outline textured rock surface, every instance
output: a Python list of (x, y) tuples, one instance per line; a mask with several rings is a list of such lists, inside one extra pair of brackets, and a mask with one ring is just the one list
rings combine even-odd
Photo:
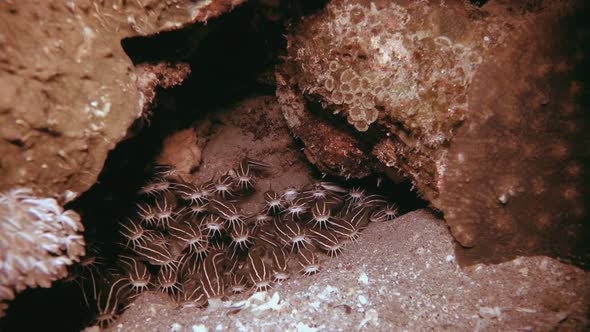
[(26, 185), (47, 196), (62, 196), (68, 191), (77, 193), (85, 191), (94, 183), (109, 150), (124, 137), (131, 123), (141, 115), (142, 103), (136, 82), (137, 76), (130, 60), (121, 47), (121, 40), (126, 37), (153, 34), (163, 30), (175, 29), (197, 21), (205, 21), (240, 4), (242, 0), (208, 1), (125, 2), (67, 1), (62, 2), (32, 1), (3, 1), (0, 5), (0, 109), (0, 180), (0, 190)]
[[(340, 175), (347, 178), (351, 176), (362, 177), (369, 175), (376, 163), (359, 148), (362, 143), (350, 133), (343, 129), (336, 127), (327, 119), (312, 113), (305, 111), (301, 97), (279, 87), (278, 99), (281, 104), (282, 110), (289, 126), (297, 137), (305, 143), (304, 153), (309, 161), (314, 164), (323, 172)], [(281, 75), (277, 73), (277, 79), (282, 80)]]
[(145, 114), (149, 111), (150, 106), (156, 97), (157, 88), (161, 88), (166, 89), (178, 85), (187, 77), (190, 72), (190, 66), (185, 63), (177, 63), (173, 64), (164, 62), (154, 64), (150, 63), (142, 63), (136, 66), (136, 72), (138, 77), (137, 81), (137, 85), (141, 95), (140, 103), (141, 107), (141, 111), (145, 118), (149, 123), (149, 114)]
[[(587, 133), (588, 119), (582, 110), (588, 99), (580, 73), (584, 69), (587, 49), (580, 47), (588, 37), (588, 27), (580, 25), (578, 16), (587, 11), (580, 1), (547, 2), (499, 1), (488, 3), (481, 10), (458, 1), (441, 4), (429, 2), (338, 0), (332, 2), (319, 14), (304, 19), (292, 28), (288, 38), (288, 56), (277, 72), (277, 94), (290, 128), (305, 143), (308, 159), (324, 172), (360, 178), (372, 171), (383, 172), (395, 177), (401, 175), (411, 180), (421, 194), (443, 212), (454, 236), (462, 246), (458, 256), (461, 262), (497, 262), (523, 254), (550, 254), (580, 262), (588, 258), (588, 229), (583, 221), (586, 215), (584, 177), (590, 137)], [(333, 141), (351, 142), (346, 154)], [(351, 167), (356, 161), (364, 167)], [(311, 130), (319, 123), (318, 131)]]
[(117, 322), (110, 327), (109, 331), (204, 331), (227, 330), (262, 331), (327, 331), (346, 330), (381, 331), (445, 329), (451, 331), (561, 330), (581, 331), (588, 327), (586, 316), (590, 299), (590, 277), (587, 272), (546, 257), (520, 258), (495, 266), (477, 265), (461, 270), (453, 256), (453, 240), (445, 224), (426, 210), (420, 210), (405, 215), (389, 223), (373, 224), (362, 235), (358, 244), (348, 246), (340, 257), (326, 260), (323, 271), (311, 277), (290, 280), (264, 294), (247, 294), (243, 297), (232, 297), (217, 308), (203, 309), (178, 309), (166, 296), (156, 293), (146, 293), (136, 300)]
[(201, 161), (201, 149), (198, 147), (196, 133), (192, 128), (188, 128), (173, 134), (165, 139), (163, 145), (162, 150), (157, 160), (158, 164), (174, 165), (181, 174), (189, 174), (192, 169), (199, 166)]

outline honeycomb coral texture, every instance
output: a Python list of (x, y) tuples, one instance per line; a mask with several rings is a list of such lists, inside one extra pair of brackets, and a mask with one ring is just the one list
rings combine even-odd
[(83, 237), (80, 233), (83, 229), (79, 216), (76, 212), (69, 210), (65, 211), (54, 199), (34, 197), (31, 191), (26, 189), (15, 189), (5, 193), (0, 193), (0, 317), (7, 305), (3, 302), (14, 298), (15, 294), (29, 287), (50, 287), (52, 282), (67, 275), (67, 266), (71, 264), (85, 254), (85, 246)]
[[(405, 126), (417, 131), (435, 135), (440, 128), (435, 128), (435, 123), (420, 121), (420, 112), (439, 112), (443, 114), (466, 108), (466, 100), (462, 100), (457, 91), (462, 91), (470, 82), (476, 65), (481, 63), (481, 56), (467, 47), (443, 35), (437, 35), (432, 31), (419, 29), (412, 26), (412, 14), (408, 9), (391, 2), (379, 8), (373, 3), (365, 4), (358, 1), (336, 1), (329, 4), (323, 14), (303, 22), (299, 30), (292, 35), (289, 53), (301, 75), (296, 79), (303, 92), (323, 96), (324, 106), (329, 105), (333, 112), (343, 114), (358, 131), (367, 131), (370, 125), (387, 114), (393, 118), (406, 114), (411, 119), (397, 119)], [(419, 6), (428, 6), (428, 3), (418, 2), (411, 11), (420, 10)]]

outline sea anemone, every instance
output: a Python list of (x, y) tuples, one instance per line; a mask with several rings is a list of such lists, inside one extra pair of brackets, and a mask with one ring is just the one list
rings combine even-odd
[(20, 292), (27, 288), (44, 287), (50, 287), (53, 281), (66, 277), (68, 273), (67, 266), (79, 260), (85, 255), (85, 242), (81, 233), (84, 229), (78, 214), (71, 210), (64, 211), (55, 199), (36, 197), (31, 190), (22, 188), (0, 193), (0, 316), (4, 315), (3, 310), (6, 306), (4, 301), (13, 299), (16, 293)]

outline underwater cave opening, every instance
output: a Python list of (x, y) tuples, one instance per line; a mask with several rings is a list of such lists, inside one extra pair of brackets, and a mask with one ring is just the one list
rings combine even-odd
[[(285, 125), (277, 123), (279, 108), (272, 108), (275, 117), (263, 114), (275, 90), (273, 74), (274, 67), (280, 60), (286, 46), (284, 36), (286, 23), (321, 8), (326, 1), (303, 5), (300, 1), (282, 2), (279, 7), (261, 8), (257, 2), (249, 2), (218, 18), (210, 20), (207, 24), (197, 23), (179, 30), (160, 33), (154, 36), (130, 38), (122, 41), (122, 46), (135, 65), (147, 63), (185, 63), (190, 65), (191, 73), (179, 86), (157, 92), (148, 122), (140, 118), (130, 131), (129, 138), (121, 142), (110, 153), (96, 184), (80, 197), (66, 206), (79, 212), (84, 223), (88, 257), (94, 256), (98, 262), (95, 273), (109, 274), (114, 260), (120, 253), (120, 222), (133, 213), (138, 190), (149, 177), (149, 168), (161, 152), (165, 138), (180, 130), (196, 127), (199, 122), (211, 121), (206, 141), (222, 141), (233, 133), (223, 128), (228, 125), (246, 128), (254, 137), (252, 144), (265, 141), (258, 136), (276, 135), (268, 130), (284, 131), (268, 140), (286, 139), (287, 154), (274, 147), (274, 159), (291, 158), (286, 164), (299, 165), (299, 180), (329, 181), (339, 183), (346, 182), (347, 187), (362, 187), (372, 193), (378, 193), (395, 201), (402, 213), (427, 205), (416, 194), (408, 183), (394, 183), (381, 173), (359, 180), (346, 180), (321, 174), (305, 158), (302, 152), (303, 144), (290, 136)], [(0, 329), (4, 331), (54, 330), (59, 331), (78, 331), (92, 323), (95, 315), (90, 292), (80, 292), (81, 284), (87, 285), (92, 281), (87, 277), (57, 281), (50, 289), (37, 288), (24, 291), (11, 303), (6, 316), (0, 323)], [(289, 174), (284, 174), (276, 189), (280, 191)], [(201, 178), (212, 174), (203, 163), (204, 170)], [(269, 180), (263, 180), (264, 186), (273, 187)], [(236, 106), (249, 99), (254, 101), (241, 106)], [(80, 270), (80, 266), (74, 266), (71, 271)], [(190, 172), (202, 172), (198, 167)], [(240, 111), (222, 111), (228, 109), (239, 109)], [(225, 171), (235, 165), (226, 165)], [(209, 152), (214, 159), (216, 152)], [(239, 112), (252, 114), (241, 116)]]

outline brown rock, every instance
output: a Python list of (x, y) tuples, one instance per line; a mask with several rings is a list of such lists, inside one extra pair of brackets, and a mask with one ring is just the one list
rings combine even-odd
[(537, 7), (521, 1), (492, 2), (480, 9), (456, 1), (442, 5), (431, 3), (342, 0), (331, 2), (320, 14), (304, 19), (293, 27), (288, 38), (288, 57), (277, 73), (277, 93), (289, 125), (309, 149), (330, 151), (331, 139), (347, 135), (352, 146), (340, 154), (308, 153), (308, 158), (326, 172), (343, 175), (338, 171), (323, 164), (344, 164), (361, 159), (368, 169), (349, 169), (350, 176), (358, 177), (387, 168), (387, 174), (406, 176), (432, 205), (443, 212), (455, 238), (461, 244), (458, 257), (462, 263), (499, 262), (521, 254), (548, 254), (581, 262), (589, 257), (589, 227), (585, 225), (587, 192), (583, 177), (590, 139), (587, 117), (581, 109), (588, 95), (579, 72), (584, 68), (588, 25), (581, 24), (580, 15), (586, 11), (581, 1), (539, 2)]
[[(279, 85), (277, 95), (282, 105), (283, 113), (293, 134), (305, 143), (304, 153), (309, 161), (325, 173), (336, 174), (346, 178), (353, 177), (359, 178), (370, 175), (375, 163), (359, 149), (361, 142), (348, 131), (333, 126), (328, 119), (306, 111), (300, 97), (289, 92), (284, 85)], [(281, 80), (280, 73), (277, 81)]]
[[(233, 8), (244, 0), (212, 1), (177, 1), (155, 2), (144, 5), (140, 2), (92, 2), (88, 1), (46, 2), (3, 1), (0, 5), (0, 156), (0, 191), (17, 186), (31, 187), (45, 196), (61, 196), (67, 191), (78, 193), (85, 191), (95, 182), (108, 152), (125, 136), (128, 128), (143, 111), (137, 84), (138, 77), (130, 60), (121, 47), (121, 40), (127, 37), (152, 34), (165, 30), (177, 29), (197, 21), (205, 21)], [(180, 79), (187, 70), (177, 68), (171, 72), (181, 74), (166, 76)], [(160, 77), (157, 84), (170, 84)]]
[(201, 148), (198, 146), (196, 134), (193, 128), (189, 128), (176, 132), (164, 139), (162, 150), (157, 159), (157, 163), (162, 164), (173, 165), (182, 174), (189, 174), (192, 168), (200, 166), (201, 160)]

